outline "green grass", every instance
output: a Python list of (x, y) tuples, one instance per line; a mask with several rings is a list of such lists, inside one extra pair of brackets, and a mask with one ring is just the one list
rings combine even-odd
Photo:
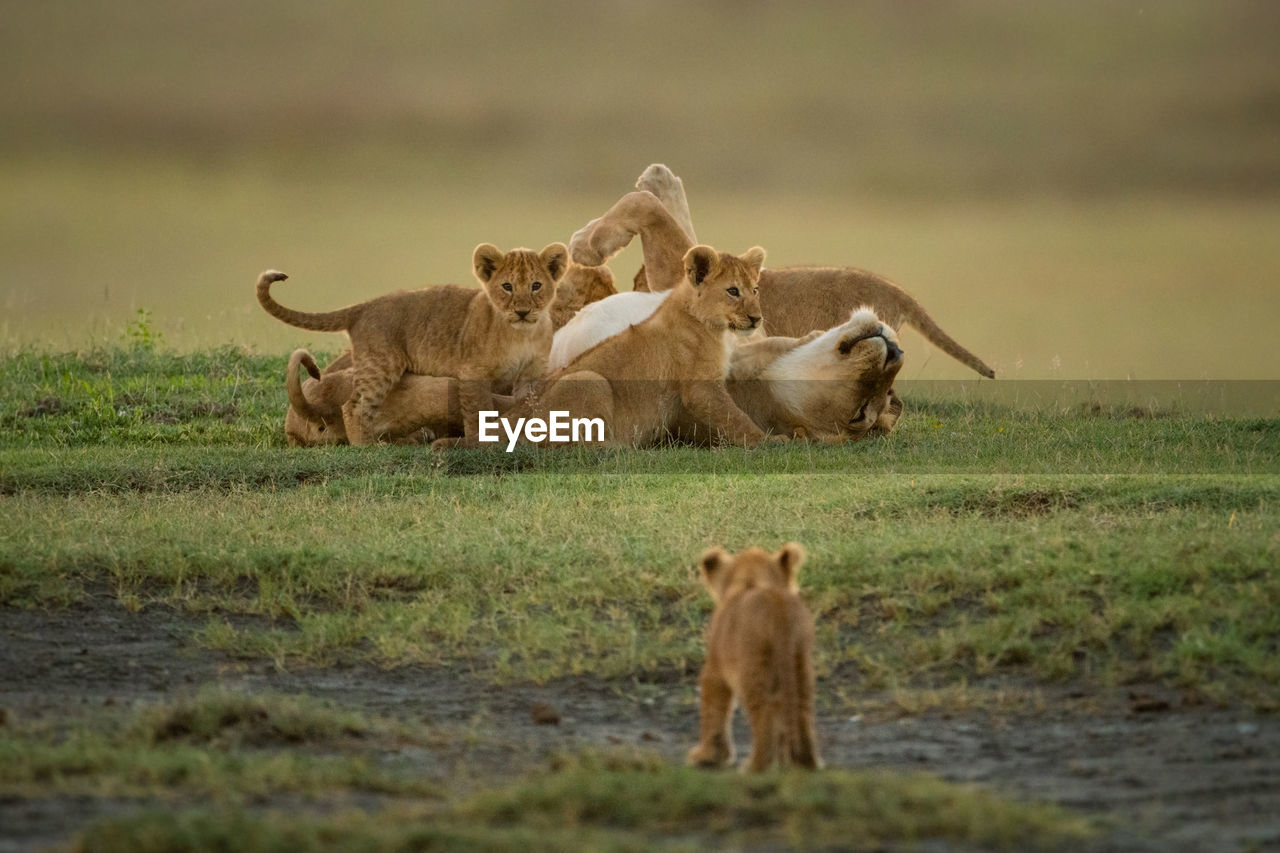
[[(1045, 411), (909, 397), (901, 428), (891, 439), (848, 446), (699, 450), (432, 453), (420, 448), (346, 448), (287, 451), (281, 447), (280, 358), (225, 351), (180, 356), (138, 345), (83, 355), (22, 355), (5, 362), (6, 404), (0, 441), (0, 602), (23, 607), (61, 606), (104, 594), (129, 608), (176, 606), (205, 620), (195, 641), (213, 649), (290, 668), (367, 661), (382, 666), (448, 663), (498, 681), (586, 674), (612, 679), (687, 674), (700, 658), (700, 634), (710, 606), (690, 567), (701, 548), (802, 541), (812, 554), (802, 584), (819, 618), (819, 668), (852, 704), (865, 689), (937, 689), (1010, 674), (1039, 683), (1114, 684), (1151, 679), (1265, 707), (1280, 703), (1277, 540), (1280, 488), (1280, 421), (1180, 414), (1137, 418), (1084, 405)], [(232, 621), (227, 614), (252, 614), (266, 621)]]
[(336, 817), (248, 812), (235, 808), (150, 812), (101, 821), (84, 832), (69, 849), (98, 851), (307, 850), (333, 849), (381, 851), (436, 849), (536, 850), (678, 850), (768, 845), (874, 850), (887, 844), (942, 840), (994, 849), (1059, 849), (1086, 838), (1094, 831), (1089, 822), (1052, 807), (1005, 800), (970, 786), (950, 784), (928, 775), (879, 772), (772, 773), (754, 777), (671, 767), (647, 758), (591, 754), (564, 761), (556, 768), (519, 781), (464, 795), (440, 806), (404, 806), (381, 813), (350, 812)]
[[(427, 779), (411, 760), (387, 757), (406, 745), (447, 750), (459, 734), (343, 710), (306, 697), (274, 694), (255, 696), (207, 689), (193, 695), (130, 709), (115, 708), (0, 729), (0, 796), (30, 798), (66, 796), (146, 800), (152, 807), (95, 822), (70, 845), (70, 850), (270, 850), (551, 849), (695, 849), (699, 847), (756, 845), (843, 846), (869, 850), (888, 844), (938, 839), (996, 849), (1055, 849), (1093, 834), (1092, 822), (1051, 806), (1007, 800), (973, 786), (947, 783), (931, 775), (868, 771), (777, 771), (755, 776), (671, 766), (657, 755), (640, 750), (552, 753), (548, 765), (515, 779), (456, 781), (447, 789)], [(288, 814), (273, 811), (283, 800), (295, 804)]]
[(401, 723), (336, 709), (303, 697), (268, 694), (251, 696), (208, 689), (192, 696), (127, 712), (108, 709), (92, 714), (0, 728), (0, 789), (5, 795), (27, 797), (70, 796), (157, 798), (167, 800), (209, 799), (224, 804), (248, 804), (267, 796), (291, 794), (314, 798), (348, 792), (421, 797), (439, 797), (439, 787), (418, 775), (378, 760), (380, 752), (408, 745), (436, 743), (433, 733)]

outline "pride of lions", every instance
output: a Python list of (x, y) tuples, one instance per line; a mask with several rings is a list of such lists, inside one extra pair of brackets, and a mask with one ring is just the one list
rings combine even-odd
[[(945, 333), (910, 295), (883, 277), (854, 268), (806, 267), (767, 269), (763, 248), (732, 255), (697, 243), (682, 182), (666, 166), (646, 168), (631, 191), (563, 243), (504, 252), (487, 242), (474, 249), (471, 266), (481, 288), (443, 285), (392, 293), (327, 313), (298, 312), (277, 302), (270, 289), (288, 276), (271, 269), (257, 279), (257, 298), (266, 311), (286, 323), (313, 331), (347, 331), (352, 348), (322, 370), (308, 350), (295, 350), (288, 363), (285, 432), (290, 446), (431, 442), (436, 449), (479, 446), (480, 412), (497, 411), (505, 418), (546, 418), (553, 410), (604, 422), (606, 445), (644, 447), (671, 441), (752, 446), (768, 441), (850, 442), (891, 433), (903, 409), (892, 383), (904, 363), (896, 332), (907, 322), (942, 350), (988, 378), (995, 371)], [(744, 767), (760, 771), (776, 763), (821, 767), (814, 732), (813, 619), (798, 595), (797, 572), (806, 557), (802, 546), (792, 542), (773, 554), (754, 547), (733, 556), (717, 548), (701, 556), (700, 573), (716, 604), (707, 634), (708, 652), (701, 678), (701, 736), (687, 760), (702, 767), (728, 764), (734, 759), (729, 724), (735, 703), (744, 706), (752, 729), (752, 752)], [(644, 259), (630, 292), (618, 293), (606, 262), (639, 236)]]

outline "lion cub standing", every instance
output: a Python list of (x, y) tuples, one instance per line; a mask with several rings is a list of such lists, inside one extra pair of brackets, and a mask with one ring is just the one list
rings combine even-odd
[(814, 769), (821, 767), (814, 731), (813, 618), (798, 594), (796, 573), (806, 557), (802, 545), (790, 542), (773, 554), (755, 546), (732, 556), (719, 547), (705, 553), (700, 561), (702, 579), (716, 603), (707, 635), (707, 659), (700, 676), (700, 743), (688, 753), (688, 763), (701, 766), (724, 766), (735, 759), (730, 725), (735, 701), (744, 706), (752, 732), (752, 750), (744, 769), (763, 772), (776, 762)]
[[(766, 441), (766, 434), (733, 401), (724, 385), (732, 347), (731, 334), (748, 335), (761, 324), (755, 287), (766, 252), (757, 246), (738, 256), (701, 245), (691, 248), (683, 257), (684, 278), (651, 316), (579, 354), (570, 363), (550, 376), (544, 386), (505, 414), (505, 418), (547, 419), (552, 411), (566, 411), (576, 418), (598, 418), (604, 422), (607, 441), (616, 446), (648, 446), (668, 437), (677, 418), (684, 413), (710, 435), (746, 447)], [(439, 440), (435, 447), (465, 446), (471, 442)]]
[(491, 244), (480, 244), (473, 254), (473, 265), (481, 290), (445, 284), (412, 291), (399, 291), (328, 313), (304, 313), (280, 305), (270, 295), (270, 285), (288, 277), (274, 269), (263, 273), (256, 284), (259, 303), (272, 315), (289, 324), (317, 331), (348, 331), (354, 362), (353, 418), (346, 428), (352, 445), (376, 442), (380, 407), (405, 372), (460, 379), (459, 396), (465, 432), (469, 438), (478, 432), (478, 411), (493, 409), (492, 383), (518, 384), (539, 379), (544, 375), (553, 332), (549, 307), (568, 263), (567, 248), (555, 242), (538, 253), (523, 248), (504, 253)]

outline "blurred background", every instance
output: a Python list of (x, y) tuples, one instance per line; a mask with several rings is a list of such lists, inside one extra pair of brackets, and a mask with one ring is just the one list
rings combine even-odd
[[(369, 3), (334, 0), (6, 3), (0, 33), (0, 345), (65, 349), (119, 341), (141, 308), (168, 345), (186, 349), (230, 342), (282, 355), (298, 344), (335, 352), (345, 338), (284, 327), (257, 307), (252, 287), (260, 270), (276, 266), (292, 276), (276, 295), (290, 307), (323, 311), (399, 288), (471, 280), (470, 253), (479, 241), (542, 248), (604, 211), (650, 162), (667, 162), (684, 180), (700, 240), (730, 251), (765, 245), (771, 266), (804, 263), (855, 265), (885, 274), (912, 292), (949, 332), (1008, 378), (1280, 379), (1280, 49), (1280, 5), (1264, 0), (1082, 0), (1067, 4), (988, 0), (794, 4), (649, 0)], [(973, 375), (907, 331), (905, 378), (969, 378)], [(611, 264), (625, 288), (639, 262), (635, 247)]]

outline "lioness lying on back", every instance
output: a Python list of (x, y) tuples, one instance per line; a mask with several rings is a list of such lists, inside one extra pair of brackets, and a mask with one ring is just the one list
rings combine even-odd
[[(733, 347), (726, 386), (733, 400), (759, 428), (775, 434), (826, 442), (852, 441), (893, 431), (903, 407), (891, 387), (903, 360), (893, 332), (865, 310), (834, 329), (800, 338), (767, 338)], [(291, 446), (346, 443), (344, 412), (349, 417), (352, 380), (349, 355), (334, 361), (320, 377), (308, 352), (298, 349), (291, 360), (287, 387), (291, 404), (286, 419), (286, 435)], [(380, 412), (379, 431), (388, 441), (418, 443), (429, 433), (436, 438), (463, 434), (456, 379), (405, 374), (386, 398)], [(669, 437), (690, 443), (709, 444), (714, 438), (694, 420), (682, 414), (675, 419)], [(505, 414), (514, 401), (510, 396), (493, 395), (496, 410)], [(302, 381), (298, 369), (305, 364), (313, 378)]]
[[(898, 286), (878, 274), (850, 267), (790, 267), (762, 270), (758, 286), (766, 335), (801, 336), (813, 330), (827, 329), (843, 321), (855, 308), (870, 307), (883, 321), (897, 330), (909, 323), (937, 347), (984, 376), (995, 377), (992, 369), (943, 331), (918, 302)], [(644, 264), (634, 282), (635, 291), (666, 291), (678, 280), (678, 260), (693, 242), (693, 231), (682, 183), (666, 166), (657, 163), (648, 167), (637, 182), (638, 191), (623, 196), (611, 209), (576, 232), (570, 242), (571, 257), (581, 264), (604, 264), (639, 235), (642, 240)]]
[(706, 552), (700, 560), (701, 578), (716, 603), (707, 633), (707, 657), (700, 675), (700, 742), (688, 754), (688, 763), (701, 766), (723, 766), (735, 760), (731, 726), (735, 701), (743, 706), (751, 727), (752, 749), (744, 769), (763, 772), (776, 763), (815, 769), (821, 767), (814, 728), (815, 706), (815, 678), (812, 661), (814, 629), (812, 616), (799, 596), (796, 575), (806, 556), (803, 547), (790, 542), (773, 555), (755, 546), (732, 556), (719, 547)]
[[(648, 319), (597, 345), (548, 378), (543, 388), (512, 408), (504, 416), (548, 419), (550, 411), (569, 411), (574, 418), (602, 419), (609, 444), (640, 446), (665, 438), (683, 412), (716, 439), (751, 446), (764, 439), (764, 433), (733, 401), (724, 385), (731, 345), (730, 334), (749, 335), (761, 322), (755, 290), (765, 251), (756, 246), (740, 256), (719, 252), (707, 246), (694, 246), (684, 255), (684, 276), (673, 292)], [(458, 442), (439, 440), (437, 446), (458, 446)]]
[[(827, 442), (849, 441), (891, 433), (903, 409), (891, 386), (903, 362), (894, 333), (865, 309), (834, 329), (800, 338), (767, 338), (733, 347), (726, 386), (734, 402), (763, 430), (776, 434)], [(291, 360), (287, 386), (291, 405), (286, 420), (286, 434), (292, 446), (345, 443), (344, 411), (349, 419), (352, 380), (349, 355), (338, 359), (320, 376), (309, 353), (298, 349)], [(463, 434), (456, 379), (405, 374), (386, 398), (380, 412), (379, 431), (388, 441), (417, 443), (427, 430), (436, 438)], [(671, 427), (671, 439), (708, 445), (713, 439), (708, 430), (683, 413)], [(514, 398), (494, 394), (495, 409), (506, 414)], [(298, 367), (306, 365), (313, 378), (301, 380)]]
[(315, 314), (296, 311), (281, 305), (270, 296), (270, 284), (288, 278), (274, 269), (261, 274), (257, 287), (258, 300), (270, 314), (292, 325), (319, 331), (347, 331), (351, 340), (354, 363), (353, 417), (346, 426), (352, 444), (368, 444), (378, 439), (379, 410), (386, 396), (406, 372), (427, 376), (457, 378), (466, 435), (476, 435), (479, 411), (493, 408), (493, 384), (531, 381), (543, 377), (552, 334), (552, 322), (547, 308), (569, 261), (564, 244), (554, 243), (537, 253), (521, 248), (504, 253), (488, 243), (479, 245), (473, 255), (474, 272), (482, 286), (480, 290), (449, 285), (393, 293), (329, 313)]
[[(825, 332), (813, 332), (803, 338), (771, 337), (739, 344), (731, 353), (726, 387), (737, 404), (764, 430), (779, 434), (825, 441), (853, 440), (892, 431), (902, 407), (890, 388), (903, 363), (895, 332), (864, 308), (843, 323)], [(666, 298), (667, 293), (622, 293), (587, 306), (555, 335), (549, 361), (550, 371), (561, 369), (580, 354), (650, 316)], [(704, 443), (711, 439), (689, 419), (681, 416), (673, 428), (673, 438)]]

